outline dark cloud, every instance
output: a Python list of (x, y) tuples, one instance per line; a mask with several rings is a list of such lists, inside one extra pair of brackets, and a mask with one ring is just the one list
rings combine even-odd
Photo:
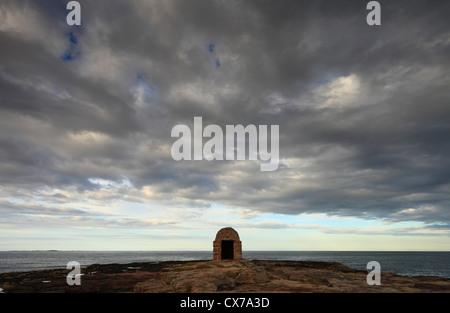
[[(395, 221), (407, 220), (448, 224), (450, 173), (449, 151), (450, 109), (448, 105), (450, 25), (448, 1), (382, 1), (382, 26), (370, 27), (365, 23), (367, 1), (192, 1), (107, 2), (82, 1), (82, 26), (71, 28), (65, 25), (64, 1), (7, 1), (0, 4), (0, 183), (4, 197), (17, 196), (13, 188), (25, 188), (31, 195), (43, 188), (75, 188), (80, 193), (101, 189), (90, 178), (99, 178), (119, 183), (126, 177), (131, 186), (110, 189), (117, 198), (128, 196), (140, 201), (156, 202), (169, 205), (206, 206), (217, 204), (266, 212), (291, 214), (320, 212), (332, 215), (378, 218)], [(175, 161), (170, 157), (171, 129), (177, 123), (192, 125), (194, 116), (202, 116), (205, 124), (280, 124), (280, 166), (277, 172), (259, 172), (259, 162)], [(282, 225), (266, 224), (270, 229)]]

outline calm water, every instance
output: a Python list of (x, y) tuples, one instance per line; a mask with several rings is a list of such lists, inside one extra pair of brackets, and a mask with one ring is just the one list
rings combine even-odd
[[(365, 270), (368, 261), (376, 261), (380, 263), (382, 272), (392, 272), (402, 275), (412, 276), (425, 275), (450, 278), (450, 252), (379, 252), (311, 251), (244, 251), (242, 256), (246, 259), (277, 260), (302, 260), (339, 262), (355, 269)], [(188, 251), (161, 252), (149, 251), (0, 251), (0, 272), (14, 272), (44, 269), (65, 268), (68, 261), (77, 261), (84, 267), (91, 264), (98, 263), (102, 264), (113, 263), (149, 262), (169, 261), (212, 260), (212, 252)]]

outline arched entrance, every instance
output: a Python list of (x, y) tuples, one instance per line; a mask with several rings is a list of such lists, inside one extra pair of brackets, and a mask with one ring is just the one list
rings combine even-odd
[(221, 259), (223, 260), (230, 259), (234, 259), (234, 241), (232, 240), (222, 240), (221, 243)]

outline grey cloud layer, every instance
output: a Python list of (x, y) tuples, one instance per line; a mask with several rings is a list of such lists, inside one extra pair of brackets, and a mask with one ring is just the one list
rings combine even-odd
[[(413, 220), (429, 223), (449, 223), (450, 150), (449, 61), (450, 29), (448, 1), (382, 1), (382, 27), (370, 27), (365, 23), (366, 1), (109, 1), (82, 1), (82, 27), (69, 28), (65, 23), (64, 1), (5, 1), (0, 4), (0, 179), (2, 197), (15, 196), (14, 188), (23, 188), (32, 194), (43, 188), (75, 188), (80, 194), (101, 188), (88, 179), (95, 177), (118, 182), (128, 178), (130, 186), (123, 187), (114, 197), (127, 196), (135, 201), (154, 201), (166, 205), (206, 206), (214, 203), (266, 212), (294, 214), (305, 212), (323, 212), (335, 215), (386, 218), (394, 221)], [(276, 173), (260, 173), (256, 162), (174, 162), (170, 155), (170, 130), (177, 123), (192, 124), (194, 116), (203, 116), (205, 124), (280, 124), (280, 152), (283, 162)], [(74, 60), (63, 60), (68, 52)]]

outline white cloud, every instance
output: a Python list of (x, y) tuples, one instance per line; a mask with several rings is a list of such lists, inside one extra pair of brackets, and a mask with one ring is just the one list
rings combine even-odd
[(338, 77), (332, 80), (327, 83), (316, 88), (313, 92), (314, 96), (314, 102), (317, 108), (342, 108), (357, 105), (361, 104), (357, 102), (360, 89), (360, 80), (357, 74), (350, 74), (352, 75)]

